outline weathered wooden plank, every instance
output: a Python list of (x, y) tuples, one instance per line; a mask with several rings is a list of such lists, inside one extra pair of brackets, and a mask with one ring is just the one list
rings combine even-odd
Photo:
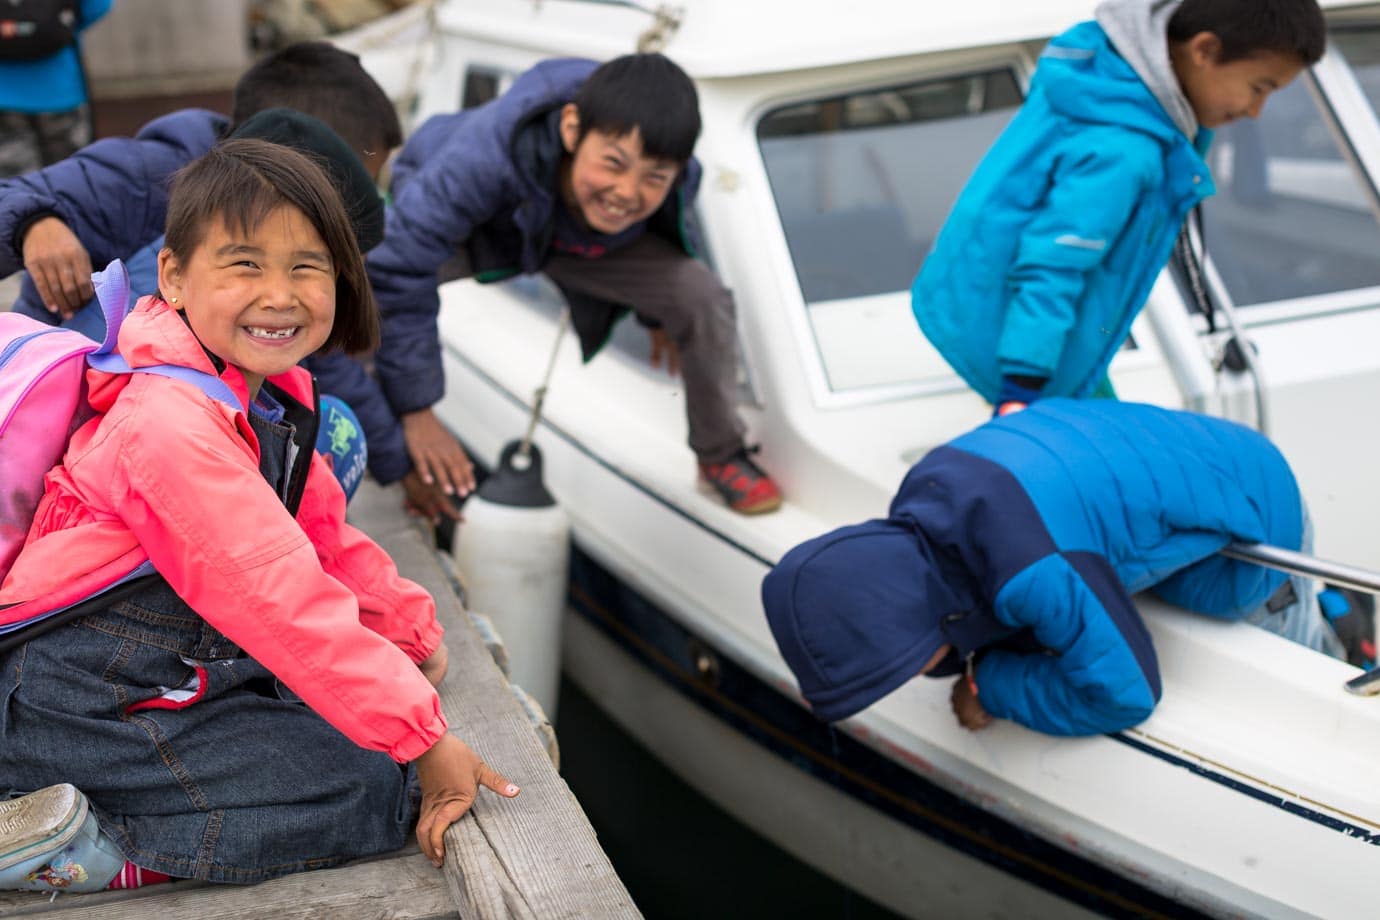
[(371, 533), (397, 561), (400, 569), (426, 586), (436, 599), (450, 654), (450, 676), (441, 688), (442, 703), (453, 730), (477, 751), (488, 763), (524, 788), (521, 796), (508, 800), (483, 790), (470, 815), (448, 831), (445, 871), (463, 918), (542, 918), (635, 917), (640, 915), (597, 842), (597, 838), (569, 788), (552, 766), (545, 749), (510, 692), (503, 677), (445, 581), (441, 568), (425, 558), (435, 552), (415, 530), (406, 529), (388, 534)]
[(340, 920), (438, 920), (457, 917), (455, 901), (444, 879), (418, 851), (406, 855), (358, 863), (339, 868), (302, 873), (247, 887), (178, 882), (127, 892), (108, 892), (85, 895), (60, 895), (50, 903), (48, 894), (7, 894), (0, 911), (0, 918), (43, 915), (44, 920), (239, 920)]

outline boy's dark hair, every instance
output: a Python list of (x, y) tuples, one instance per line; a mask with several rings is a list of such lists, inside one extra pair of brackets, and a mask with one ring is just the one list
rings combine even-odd
[(1170, 41), (1184, 41), (1201, 32), (1212, 32), (1223, 43), (1219, 63), (1226, 63), (1266, 52), (1274, 52), (1296, 56), (1304, 66), (1312, 66), (1323, 56), (1326, 43), (1326, 23), (1316, 0), (1184, 0), (1169, 21), (1167, 32)]
[(241, 76), (234, 89), (232, 108), (232, 131), (253, 115), (268, 108), (283, 107), (309, 114), (331, 127), (356, 151), (385, 155), (402, 142), (402, 129), (394, 106), (377, 82), (363, 69), (357, 56), (325, 42), (302, 42), (288, 46), (261, 59)]
[(376, 347), (379, 334), (377, 311), (360, 251), (342, 201), (323, 169), (306, 156), (290, 148), (260, 140), (245, 138), (224, 141), (179, 171), (173, 181), (167, 215), (165, 246), (184, 264), (204, 240), (210, 226), (219, 219), (231, 231), (250, 232), (278, 207), (290, 206), (299, 210), (323, 238), (337, 273), (335, 322), (322, 350), (341, 348), (348, 352), (360, 352)]
[(593, 129), (620, 137), (635, 128), (640, 132), (645, 156), (683, 163), (688, 162), (701, 128), (697, 94), (693, 82), (679, 66), (661, 54), (645, 53), (622, 56), (602, 64), (582, 83), (573, 100), (579, 115), (579, 142)]

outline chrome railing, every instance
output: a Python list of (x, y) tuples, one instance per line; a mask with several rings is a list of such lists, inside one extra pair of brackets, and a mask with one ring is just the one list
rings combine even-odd
[[(1264, 544), (1234, 543), (1221, 550), (1221, 554), (1230, 558), (1257, 564), (1283, 572), (1322, 579), (1328, 583), (1380, 596), (1380, 573), (1353, 566), (1320, 559), (1299, 552)], [(1370, 696), (1380, 694), (1380, 666), (1345, 682), (1346, 691), (1359, 695)]]

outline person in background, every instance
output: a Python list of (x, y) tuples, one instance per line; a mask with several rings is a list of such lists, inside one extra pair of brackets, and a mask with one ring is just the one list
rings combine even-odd
[(112, 0), (55, 0), (51, 2), (0, 6), (0, 177), (19, 175), (62, 160), (90, 142), (92, 134), (88, 89), (78, 35), (106, 14), (112, 6)]
[(1240, 118), (1258, 118), (1267, 99), (1323, 55), (1326, 39), (1324, 18), (1315, 0), (1109, 0), (1097, 7), (1094, 19), (1053, 38), (1042, 54), (1026, 102), (981, 162), (963, 190), (912, 286), (912, 309), (923, 332), (963, 379), (1000, 412), (1018, 409), (1041, 397), (1112, 395), (1105, 374), (1168, 257), (1187, 214), (1215, 190), (1205, 157), (1215, 129)]
[(472, 467), (463, 450), (431, 411), (445, 390), (437, 326), (438, 280), (468, 276), (482, 282), (541, 271), (564, 292), (586, 361), (601, 348), (616, 322), (631, 309), (652, 332), (652, 362), (683, 374), (690, 446), (698, 460), (699, 473), (735, 511), (746, 514), (773, 511), (783, 501), (777, 486), (753, 459), (736, 406), (737, 359), (733, 296), (706, 265), (694, 257), (698, 244), (691, 217), (701, 169), (691, 154), (700, 129), (697, 92), (690, 78), (674, 63), (660, 54), (634, 54), (603, 63), (574, 59), (546, 60), (518, 77), (504, 95), (476, 109), (432, 117), (410, 138), (395, 163), (385, 242), (369, 255), (369, 273), (381, 311), (382, 341), (375, 359), (377, 374), (407, 445), (407, 463), (448, 492), (462, 496), (474, 486)]
[(763, 580), (762, 597), (771, 632), (817, 716), (831, 722), (851, 716), (920, 674), (960, 675), (950, 695), (958, 721), (973, 730), (1003, 718), (1055, 736), (1117, 732), (1147, 719), (1161, 697), (1161, 683), (1154, 645), (1131, 595), (1147, 589), (1168, 603), (1223, 620), (1244, 619), (1320, 652), (1346, 657), (1337, 637), (1320, 612), (1311, 582), (1226, 557), (1217, 552), (1234, 540), (1308, 551), (1312, 537), (1298, 486), (1284, 457), (1264, 436), (1231, 421), (1139, 404), (1054, 398), (993, 420), (924, 456), (906, 475), (885, 518), (834, 530), (791, 549)]

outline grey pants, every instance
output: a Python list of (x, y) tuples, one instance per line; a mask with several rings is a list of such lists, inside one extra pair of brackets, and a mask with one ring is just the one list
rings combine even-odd
[(89, 106), (83, 105), (70, 111), (49, 113), (29, 113), (0, 110), (0, 177), (15, 176), (34, 171), (68, 157), (92, 141)]
[[(685, 392), (690, 447), (701, 463), (717, 463), (727, 460), (743, 448), (744, 427), (736, 411), (736, 331), (734, 298), (707, 266), (656, 234), (647, 233), (629, 245), (595, 259), (554, 253), (542, 270), (563, 290), (630, 307), (639, 315), (659, 323), (679, 349)], [(569, 298), (573, 313), (583, 308), (580, 297)]]

